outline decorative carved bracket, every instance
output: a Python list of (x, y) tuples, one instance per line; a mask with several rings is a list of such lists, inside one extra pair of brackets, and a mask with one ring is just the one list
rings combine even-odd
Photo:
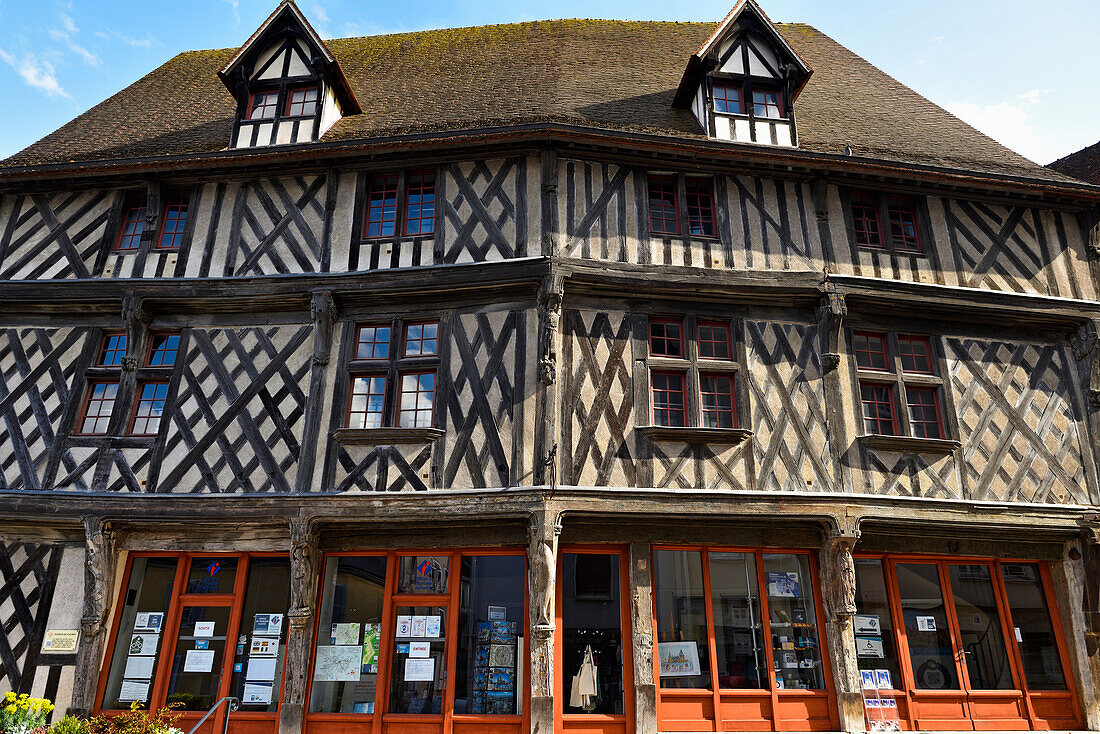
[(139, 350), (152, 317), (145, 305), (144, 299), (134, 294), (129, 294), (124, 297), (122, 307), (122, 318), (126, 326), (127, 341), (126, 346), (127, 355), (122, 358), (122, 369), (126, 371), (135, 371), (140, 361)]
[(830, 359), (823, 359), (823, 369), (828, 373), (840, 365), (841, 335), (843, 320), (847, 315), (847, 307), (844, 295), (838, 292), (834, 284), (829, 282), (827, 273), (823, 285), (823, 293), (816, 310), (816, 318), (819, 323), (824, 335), (824, 354)]
[(545, 285), (539, 299), (539, 313), (542, 329), (540, 344), (540, 356), (538, 373), (540, 381), (547, 385), (553, 384), (556, 380), (557, 356), (555, 347), (563, 297), (563, 282), (558, 278), (556, 283), (552, 282)]
[(311, 300), (311, 314), (314, 324), (314, 350), (312, 359), (313, 365), (325, 365), (329, 364), (333, 335), (338, 315), (338, 310), (331, 291), (315, 292)]
[(833, 352), (829, 352), (822, 355), (822, 368), (825, 373), (831, 372), (839, 368), (841, 361), (841, 355)]
[(1079, 327), (1077, 331), (1067, 336), (1069, 343), (1073, 349), (1075, 357), (1080, 361), (1084, 361), (1090, 358), (1094, 354), (1097, 344), (1097, 332), (1094, 322), (1089, 322)]
[(828, 181), (823, 178), (815, 178), (811, 184), (811, 191), (813, 199), (815, 216), (819, 222), (825, 222), (829, 220), (828, 203)]
[(826, 530), (825, 536), (824, 559), (828, 575), (832, 577), (833, 593), (829, 596), (832, 602), (827, 606), (831, 620), (844, 625), (856, 614), (856, 576), (853, 550), (860, 537), (860, 516), (846, 514), (833, 516), (833, 522)]
[(548, 638), (555, 630), (554, 589), (556, 581), (556, 565), (558, 540), (561, 530), (561, 513), (554, 510), (542, 510), (532, 515), (528, 529), (528, 558), (533, 572), (532, 585), (530, 592), (534, 603), (532, 608), (535, 614), (533, 633), (535, 637)]
[(291, 539), (291, 618), (298, 617), (310, 618), (313, 614), (315, 569), (318, 544), (314, 520), (310, 517), (295, 517), (290, 520), (289, 526)]
[(1084, 586), (1082, 604), (1085, 619), (1086, 649), (1089, 657), (1095, 656), (1100, 649), (1100, 515), (1090, 514), (1081, 517), (1078, 521), (1081, 527), (1082, 553), (1084, 568)]
[(81, 628), (85, 639), (94, 638), (104, 630), (109, 614), (109, 597), (112, 585), (112, 577), (115, 536), (108, 523), (100, 517), (87, 516), (82, 519), (85, 530), (85, 590), (81, 621)]

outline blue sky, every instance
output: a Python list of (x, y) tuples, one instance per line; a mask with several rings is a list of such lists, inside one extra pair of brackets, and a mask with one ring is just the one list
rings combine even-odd
[[(1007, 145), (1043, 164), (1100, 140), (1100, 98), (1094, 70), (1100, 67), (1100, 45), (1093, 40), (1100, 21), (1100, 3), (1083, 0), (1048, 0), (1042, 3), (1006, 0), (760, 0), (771, 19), (812, 24), (911, 87)], [(0, 158), (13, 154), (156, 67), (182, 50), (239, 46), (276, 6), (278, 0), (0, 0), (0, 94), (10, 112), (0, 117)], [(725, 15), (734, 0), (698, 0), (685, 4), (640, 0), (561, 0), (553, 5), (529, 0), (465, 2), (422, 0), (419, 4), (353, 0), (299, 0), (299, 5), (325, 38), (550, 18), (575, 17), (715, 21)]]

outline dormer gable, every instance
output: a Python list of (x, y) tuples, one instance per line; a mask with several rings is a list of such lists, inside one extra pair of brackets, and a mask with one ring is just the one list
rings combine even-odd
[(315, 142), (342, 117), (361, 113), (361, 109), (337, 60), (307, 20), (293, 0), (283, 0), (273, 12), (218, 74), (236, 100), (236, 118), (230, 148), (241, 148)]
[(795, 100), (813, 71), (786, 41), (754, 0), (739, 0), (715, 31), (690, 58), (674, 99), (674, 107), (689, 108), (709, 137), (721, 140), (796, 148), (798, 141), (795, 114)]

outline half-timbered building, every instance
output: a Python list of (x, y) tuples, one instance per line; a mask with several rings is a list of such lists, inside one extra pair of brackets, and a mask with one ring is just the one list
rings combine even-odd
[(187, 724), (242, 734), (755, 731), (858, 731), (895, 722), (903, 729), (1100, 729), (1100, 485), (1095, 445), (1100, 405), (1096, 345), (1099, 188), (1037, 165), (985, 137), (808, 25), (772, 23), (754, 0), (741, 0), (719, 24), (563, 20), (322, 41), (293, 1), (286, 0), (239, 49), (185, 52), (0, 165), (0, 687), (56, 698), (59, 710), (105, 713), (177, 703)]

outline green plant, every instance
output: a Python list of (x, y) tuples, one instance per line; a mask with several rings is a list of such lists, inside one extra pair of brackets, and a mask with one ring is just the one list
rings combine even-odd
[(67, 715), (48, 729), (49, 734), (88, 734), (88, 727), (86, 722), (72, 715)]
[(32, 698), (27, 694), (17, 694), (9, 691), (0, 702), (0, 734), (28, 734), (34, 730), (44, 727), (48, 716), (54, 707), (48, 699)]
[(172, 725), (181, 715), (172, 713), (171, 709), (179, 705), (171, 703), (154, 713), (142, 711), (140, 702), (133, 702), (129, 712), (118, 715), (102, 715), (94, 717), (87, 722), (86, 734), (182, 734), (180, 730)]

